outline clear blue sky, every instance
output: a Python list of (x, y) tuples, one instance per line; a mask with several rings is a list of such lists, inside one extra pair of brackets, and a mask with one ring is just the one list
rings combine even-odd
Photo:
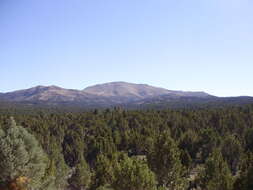
[(38, 85), (56, 85), (66, 88), (82, 89), (89, 85), (114, 81), (125, 81), (137, 83), (146, 83), (167, 88), (173, 90), (202, 90), (218, 96), (253, 95), (253, 0), (247, 0), (0, 0), (0, 92), (3, 92), (32, 87)]

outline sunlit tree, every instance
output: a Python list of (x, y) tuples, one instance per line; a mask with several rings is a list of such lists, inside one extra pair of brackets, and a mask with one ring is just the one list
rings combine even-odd
[(0, 182), (10, 189), (22, 189), (39, 188), (42, 184), (42, 178), (44, 177), (45, 171), (47, 167), (47, 157), (43, 150), (40, 146), (38, 142), (33, 135), (29, 133), (26, 129), (20, 126), (17, 126), (13, 118), (11, 118), (9, 124), (4, 128), (0, 128)]

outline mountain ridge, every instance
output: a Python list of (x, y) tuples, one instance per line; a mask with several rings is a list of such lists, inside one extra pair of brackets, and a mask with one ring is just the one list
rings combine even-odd
[(98, 97), (105, 98), (124, 98), (134, 100), (149, 98), (166, 94), (174, 96), (197, 96), (202, 97), (209, 96), (209, 94), (202, 92), (193, 92), (177, 91), (169, 90), (164, 88), (152, 86), (147, 84), (139, 84), (123, 82), (112, 82), (108, 83), (100, 84), (89, 86), (82, 90), (74, 89), (67, 89), (57, 86), (53, 85), (47, 86), (40, 85), (26, 89), (17, 90), (10, 92), (0, 93), (0, 95), (6, 99), (14, 101), (26, 101), (35, 100), (46, 101), (50, 100), (54, 97), (58, 96), (62, 96), (62, 99), (66, 98), (66, 101), (76, 100), (77, 97), (81, 97), (91, 98), (95, 96), (97, 99)]
[(119, 81), (120, 82), (114, 82), (99, 84), (87, 87), (82, 90), (72, 89), (66, 89), (55, 85), (45, 86), (39, 85), (31, 88), (13, 91), (14, 92), (0, 93), (0, 101), (16, 102), (25, 104), (28, 103), (43, 105), (72, 105), (84, 107), (108, 107), (117, 106), (132, 107), (156, 105), (162, 107), (166, 105), (171, 105), (175, 106), (182, 105), (192, 105), (213, 103), (234, 102), (238, 103), (243, 102), (253, 102), (253, 98), (251, 97), (220, 98), (201, 91), (194, 92), (188, 91), (179, 91), (169, 90), (164, 88), (152, 86), (147, 84), (138, 84)]

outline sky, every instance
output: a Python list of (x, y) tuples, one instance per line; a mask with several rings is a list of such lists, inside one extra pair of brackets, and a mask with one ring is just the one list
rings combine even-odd
[(81, 89), (94, 84), (116, 81), (123, 81), (137, 83), (143, 83), (166, 88), (171, 90), (204, 91), (217, 96), (233, 96), (246, 95), (253, 96), (253, 0), (247, 0), (99, 0), (0, 0), (0, 92), (5, 92), (32, 87), (38, 85), (56, 85), (64, 88)]

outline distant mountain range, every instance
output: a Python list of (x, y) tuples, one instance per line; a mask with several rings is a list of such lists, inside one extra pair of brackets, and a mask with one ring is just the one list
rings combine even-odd
[(244, 97), (222, 98), (216, 97), (204, 92), (197, 92), (177, 91), (169, 90), (144, 84), (136, 84), (124, 82), (112, 82), (88, 87), (82, 90), (66, 89), (56, 86), (38, 86), (28, 89), (5, 93), (0, 93), (0, 102), (7, 102), (33, 105), (62, 106), (66, 105), (71, 106), (77, 106), (87, 108), (120, 106), (133, 108), (144, 107), (155, 107), (159, 108), (172, 107), (183, 107), (215, 104), (219, 105), (228, 104), (240, 104), (253, 103), (253, 97)]

